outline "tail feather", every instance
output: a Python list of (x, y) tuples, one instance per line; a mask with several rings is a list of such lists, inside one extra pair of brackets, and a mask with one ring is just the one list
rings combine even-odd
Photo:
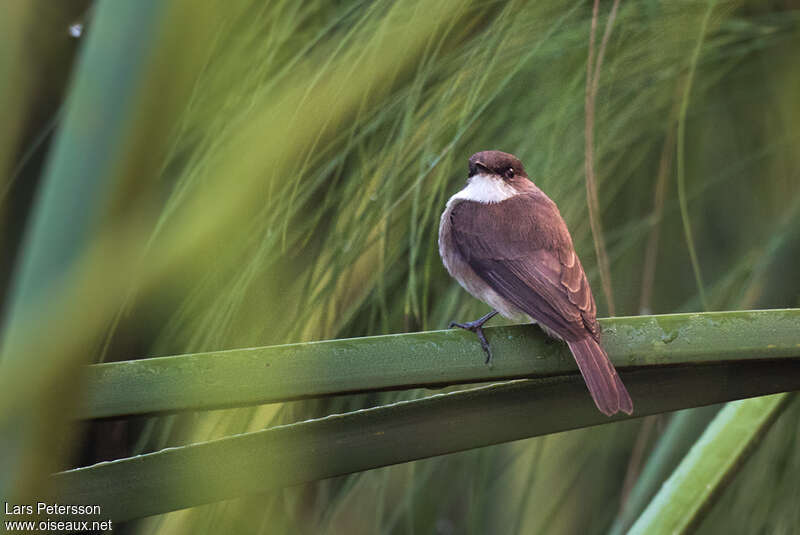
[(568, 341), (568, 345), (576, 361), (593, 399), (599, 410), (609, 416), (619, 411), (629, 414), (633, 413), (633, 404), (630, 396), (605, 351), (593, 337), (589, 336), (577, 341)]

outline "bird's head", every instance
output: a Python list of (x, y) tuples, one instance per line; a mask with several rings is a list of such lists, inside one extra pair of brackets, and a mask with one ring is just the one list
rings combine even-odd
[(512, 185), (519, 179), (529, 179), (520, 160), (515, 156), (511, 154), (494, 150), (477, 152), (471, 156), (469, 160), (469, 178), (478, 175), (483, 175), (489, 178), (499, 180)]

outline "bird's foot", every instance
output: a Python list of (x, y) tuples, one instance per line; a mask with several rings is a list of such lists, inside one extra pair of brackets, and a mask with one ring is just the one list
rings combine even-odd
[(448, 328), (456, 327), (476, 333), (483, 349), (486, 354), (485, 364), (491, 367), (492, 357), (491, 349), (482, 328), (484, 324), (498, 313), (497, 311), (493, 311), (478, 319), (465, 323), (450, 322)]

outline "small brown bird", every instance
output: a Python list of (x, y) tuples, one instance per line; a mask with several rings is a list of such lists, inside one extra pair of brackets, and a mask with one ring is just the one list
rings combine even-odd
[(632, 400), (600, 343), (600, 329), (596, 317), (596, 307), (589, 284), (575, 250), (567, 227), (555, 203), (529, 179), (519, 159), (510, 154), (498, 151), (485, 151), (474, 154), (469, 160), (469, 177), (465, 187), (450, 198), (441, 219), (439, 234), (439, 251), (446, 269), (467, 291), (493, 308), (492, 312), (473, 322), (450, 325), (476, 332), (490, 363), (491, 351), (482, 329), (483, 324), (499, 312), (505, 317), (518, 320), (530, 317), (549, 335), (566, 341), (598, 409), (608, 416), (620, 411), (631, 414), (633, 410)]

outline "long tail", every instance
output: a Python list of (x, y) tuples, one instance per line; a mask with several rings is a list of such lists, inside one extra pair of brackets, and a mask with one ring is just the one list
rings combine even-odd
[(599, 410), (609, 416), (621, 410), (630, 415), (633, 411), (633, 403), (627, 391), (605, 351), (592, 336), (588, 336), (580, 340), (567, 343), (576, 361), (591, 395)]

